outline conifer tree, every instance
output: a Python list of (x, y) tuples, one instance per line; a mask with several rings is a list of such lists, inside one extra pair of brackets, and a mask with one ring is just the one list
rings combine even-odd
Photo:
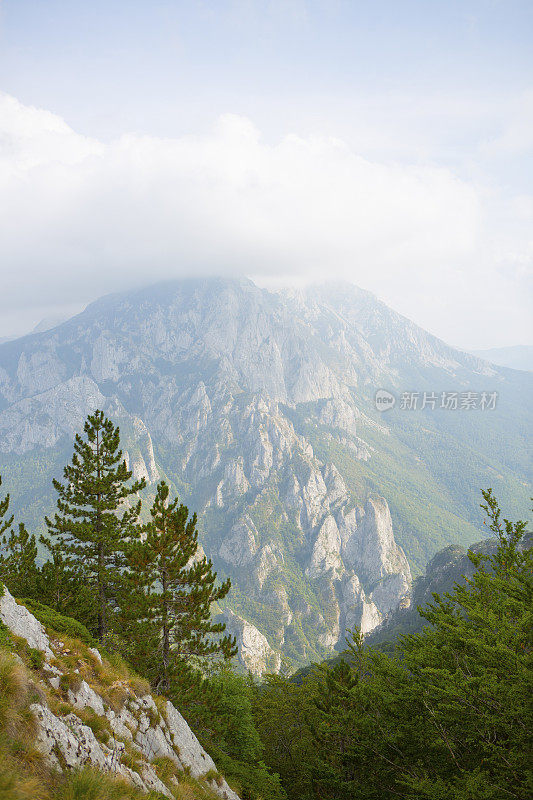
[[(0, 535), (4, 534), (11, 526), (13, 522), (14, 516), (12, 515), (6, 519), (4, 519), (9, 510), (10, 501), (10, 497), (9, 492), (4, 499), (0, 501)], [(0, 487), (2, 483), (2, 479), (0, 475)]]
[(86, 583), (78, 571), (67, 568), (66, 560), (61, 551), (61, 542), (53, 542), (47, 537), (41, 536), (39, 541), (46, 548), (48, 556), (40, 569), (36, 599), (57, 611), (80, 620), (91, 630), (96, 630), (96, 609), (94, 601), (94, 592)]
[[(36, 564), (37, 550), (35, 536), (29, 534), (23, 523), (19, 523), (17, 530), (11, 528), (15, 516), (6, 517), (9, 510), (10, 497), (8, 493), (5, 498), (0, 501), (0, 579), (7, 584), (10, 591), (17, 597), (34, 595), (36, 591), (38, 575), (38, 569)], [(2, 481), (0, 476), (0, 486)]]
[(1, 540), (0, 569), (0, 577), (7, 585), (12, 594), (18, 597), (35, 596), (39, 572), (36, 564), (37, 552), (36, 540), (34, 535), (30, 535), (23, 523), (19, 523), (18, 530), (11, 529), (8, 536), (3, 536)]
[(335, 800), (392, 800), (399, 797), (429, 800), (497, 800), (504, 797), (526, 800), (532, 797), (531, 732), (533, 724), (531, 655), (533, 651), (533, 551), (523, 523), (503, 519), (492, 490), (483, 492), (483, 509), (498, 540), (495, 553), (469, 552), (475, 573), (444, 595), (433, 594), (433, 602), (418, 611), (430, 624), (419, 633), (400, 636), (394, 656), (364, 645), (360, 635), (349, 645), (346, 664), (326, 670), (325, 680), (316, 693), (317, 720), (314, 729), (316, 763), (308, 768), (313, 780), (312, 794), (296, 796)]
[(88, 416), (84, 426), (85, 439), (76, 434), (72, 462), (64, 468), (64, 484), (54, 479), (53, 484), (58, 494), (57, 511), (53, 520), (46, 518), (49, 533), (57, 538), (57, 554), (64, 559), (65, 567), (83, 580), (92, 590), (96, 608), (97, 626), (96, 632), (100, 643), (105, 640), (109, 631), (110, 613), (119, 591), (125, 561), (124, 550), (127, 542), (139, 534), (138, 522), (142, 501), (128, 502), (130, 498), (146, 486), (144, 479), (129, 484), (133, 472), (128, 470), (121, 451), (119, 429), (98, 409), (94, 414)]
[(197, 519), (195, 514), (189, 519), (188, 508), (175, 499), (169, 502), (169, 486), (164, 481), (158, 484), (156, 496), (151, 509), (151, 520), (145, 527), (146, 538), (143, 542), (131, 544), (129, 555), (129, 582), (137, 584), (137, 604), (129, 598), (137, 617), (149, 622), (159, 647), (160, 658), (153, 660), (156, 668), (151, 680), (159, 690), (169, 692), (171, 680), (194, 664), (202, 664), (210, 657), (231, 658), (236, 653), (235, 640), (230, 635), (223, 636), (225, 624), (211, 622), (211, 604), (227, 595), (231, 585), (229, 578), (217, 587), (212, 562), (205, 557), (197, 559), (198, 543)]

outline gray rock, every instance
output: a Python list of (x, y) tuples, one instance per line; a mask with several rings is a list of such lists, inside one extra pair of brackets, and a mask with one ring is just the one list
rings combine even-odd
[(5, 625), (16, 635), (25, 638), (29, 646), (43, 652), (47, 660), (53, 658), (53, 653), (50, 647), (50, 643), (43, 626), (24, 606), (17, 604), (15, 600), (5, 586), (3, 588), (3, 594), (0, 598), (0, 618)]
[(102, 664), (102, 658), (100, 653), (97, 648), (92, 647), (88, 647), (88, 651), (95, 657), (99, 664)]
[(79, 688), (75, 691), (71, 689), (68, 690), (68, 700), (77, 709), (90, 708), (97, 714), (101, 716), (105, 715), (105, 708), (102, 699), (89, 685), (85, 680), (82, 680)]
[(167, 701), (165, 708), (165, 717), (173, 743), (179, 749), (179, 758), (182, 764), (189, 767), (192, 775), (197, 778), (216, 767), (212, 759), (201, 746), (196, 737), (180, 713), (170, 701)]
[[(179, 749), (179, 759), (183, 765), (188, 766), (193, 777), (198, 778), (204, 775), (212, 769), (216, 770), (216, 766), (211, 758), (200, 745), (197, 739), (181, 715), (169, 700), (165, 707), (165, 715), (168, 727), (174, 743)], [(223, 798), (230, 800), (239, 800), (238, 796), (228, 785), (224, 779), (220, 785), (212, 785), (212, 789)]]
[(227, 632), (236, 637), (239, 650), (238, 657), (240, 664), (253, 674), (258, 676), (266, 672), (278, 672), (281, 665), (281, 656), (269, 644), (265, 636), (253, 625), (230, 610), (227, 610), (217, 618), (225, 622)]
[(325, 573), (331, 573), (333, 577), (339, 577), (344, 571), (344, 566), (340, 555), (341, 547), (341, 537), (336, 522), (332, 515), (328, 515), (325, 519), (320, 528), (314, 543), (312, 552), (310, 565), (306, 571), (312, 578), (316, 578)]
[(254, 524), (250, 517), (246, 515), (233, 526), (228, 537), (223, 540), (219, 552), (222, 559), (226, 562), (235, 566), (246, 567), (250, 565), (253, 561), (258, 548), (257, 543), (259, 536)]
[(181, 767), (182, 765), (173, 748), (167, 739), (162, 728), (159, 725), (155, 727), (149, 727), (144, 731), (140, 728), (135, 735), (134, 741), (140, 748), (144, 756), (150, 761), (160, 757), (165, 757), (169, 758)]

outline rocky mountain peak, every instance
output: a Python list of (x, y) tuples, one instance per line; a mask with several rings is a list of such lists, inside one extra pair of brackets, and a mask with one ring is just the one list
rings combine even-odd
[[(3, 460), (2, 472), (22, 519), (37, 529), (53, 505), (51, 480), (69, 456), (75, 432), (81, 430), (86, 414), (99, 407), (120, 426), (124, 454), (136, 478), (146, 477), (149, 493), (160, 476), (165, 476), (191, 509), (198, 511), (202, 544), (221, 575), (230, 575), (233, 585), (226, 609), (262, 635), (273, 652), (296, 664), (328, 655), (329, 648), (343, 646), (345, 627), (358, 625), (368, 632), (397, 606), (408, 604), (411, 576), (408, 558), (420, 568), (442, 538), (479, 539), (474, 526), (473, 487), (465, 494), (438, 460), (439, 449), (450, 451), (477, 488), (493, 480), (495, 453), (501, 452), (500, 475), (518, 496), (525, 491), (527, 465), (516, 460), (522, 445), (501, 435), (512, 415), (527, 416), (525, 374), (518, 378), (453, 349), (388, 308), (369, 293), (350, 286), (309, 287), (296, 292), (271, 292), (245, 280), (212, 279), (178, 281), (105, 297), (54, 329), (0, 345), (0, 450)], [(386, 416), (374, 407), (375, 388), (387, 386), (399, 396), (402, 389), (497, 388), (503, 398), (496, 414), (412, 414), (397, 407)], [(16, 504), (18, 480), (23, 498), (29, 474), (33, 481), (30, 501)]]

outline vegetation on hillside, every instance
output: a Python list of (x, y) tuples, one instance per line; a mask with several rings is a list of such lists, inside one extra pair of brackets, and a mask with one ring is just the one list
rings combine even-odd
[(256, 704), (256, 721), (266, 749), (266, 760), (281, 776), (290, 798), (301, 800), (386, 800), (400, 797), (409, 800), (501, 800), (507, 797), (522, 800), (531, 797), (533, 786), (530, 733), (533, 723), (531, 700), (533, 687), (532, 650), (533, 555), (531, 548), (521, 548), (525, 524), (503, 520), (492, 491), (484, 492), (483, 508), (499, 543), (495, 555), (469, 554), (475, 569), (473, 577), (419, 611), (429, 624), (419, 633), (400, 637), (392, 655), (364, 645), (356, 633), (343, 660), (317, 670), (299, 685), (279, 677), (269, 678)]
[[(63, 672), (62, 679), (56, 688), (43, 678), (43, 654), (29, 647), (25, 641), (15, 636), (0, 622), (0, 799), (5, 800), (142, 800), (162, 800), (163, 795), (155, 791), (144, 793), (110, 771), (105, 773), (86, 766), (76, 771), (65, 770), (61, 773), (48, 764), (36, 744), (37, 723), (30, 706), (45, 701), (54, 714), (63, 719), (73, 712), (90, 728), (99, 742), (109, 746), (112, 732), (108, 720), (89, 709), (74, 708), (70, 703), (69, 689), (84, 679), (116, 710), (131, 697), (144, 694), (149, 688), (148, 683), (135, 674), (116, 654), (110, 654), (100, 662), (84, 641), (68, 634), (69, 629), (74, 635), (84, 631), (81, 623), (57, 614), (51, 616), (45, 606), (39, 606), (39, 615), (55, 648), (54, 668)], [(158, 777), (171, 787), (176, 800), (216, 800), (217, 796), (210, 788), (206, 780), (198, 780), (164, 759), (156, 759), (152, 764)], [(140, 769), (139, 755), (126, 740), (126, 749), (120, 758), (133, 771)], [(55, 628), (49, 624), (51, 620), (60, 627)]]
[[(267, 675), (260, 684), (231, 670), (234, 643), (210, 617), (210, 605), (230, 590), (229, 580), (218, 584), (211, 562), (198, 555), (196, 520), (162, 482), (158, 488), (149, 523), (142, 523), (129, 470), (120, 468), (118, 429), (109, 424), (109, 478), (106, 496), (92, 456), (72, 462), (76, 471), (61, 488), (56, 522), (50, 526), (60, 535), (48, 545), (51, 557), (47, 564), (37, 567), (35, 538), (22, 527), (14, 530), (7, 497), (0, 504), (0, 529), (4, 541), (0, 558), (0, 579), (17, 592), (48, 629), (77, 639), (77, 648), (89, 647), (97, 636), (111, 659), (128, 671), (120, 656), (126, 657), (141, 676), (175, 702), (226, 776), (236, 784), (243, 800), (497, 800), (526, 800), (533, 794), (530, 739), (533, 717), (530, 699), (533, 694), (532, 650), (533, 553), (524, 541), (525, 523), (503, 519), (492, 489), (483, 493), (483, 512), (498, 545), (492, 554), (469, 553), (472, 575), (419, 610), (426, 626), (402, 636), (389, 648), (367, 647), (356, 630), (343, 658), (316, 668), (298, 681)], [(34, 688), (28, 669), (39, 670), (39, 654), (21, 650), (25, 667), (12, 658), (10, 638), (0, 629), (0, 706), (1, 746), (0, 798), (136, 798), (132, 789), (111, 784), (107, 777), (84, 771), (55, 783), (33, 747), (32, 718), (28, 710)], [(76, 440), (80, 448), (94, 444), (91, 431), (106, 419), (88, 418), (86, 442)], [(83, 487), (90, 486), (90, 502), (83, 503)], [(275, 503), (261, 513), (275, 516)]]
[(224, 634), (225, 624), (211, 620), (211, 607), (230, 592), (230, 580), (219, 582), (210, 560), (199, 554), (196, 516), (171, 495), (167, 483), (159, 483), (148, 523), (142, 522), (140, 493), (145, 482), (134, 482), (121, 454), (119, 429), (99, 411), (87, 418), (83, 435), (76, 435), (73, 460), (64, 469), (65, 483), (53, 482), (58, 495), (56, 516), (46, 520), (52, 538), (40, 537), (50, 557), (38, 567), (36, 539), (22, 525), (14, 531), (8, 496), (0, 503), (0, 578), (54, 634), (76, 637), (78, 645), (99, 643), (111, 658), (125, 657), (155, 692), (162, 692), (180, 708), (206, 748), (217, 757), (229, 779), (237, 783), (244, 797), (282, 800), (286, 795), (262, 761), (262, 747), (252, 718), (252, 684), (225, 667), (236, 653), (234, 638)]

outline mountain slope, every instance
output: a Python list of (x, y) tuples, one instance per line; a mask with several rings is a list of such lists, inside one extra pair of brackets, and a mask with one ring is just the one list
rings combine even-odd
[[(417, 573), (444, 543), (479, 540), (477, 507), (480, 487), (493, 486), (503, 505), (519, 517), (527, 506), (529, 464), (526, 444), (531, 428), (531, 375), (498, 368), (449, 347), (385, 306), (370, 294), (349, 285), (315, 287), (299, 292), (271, 293), (245, 280), (186, 280), (103, 298), (55, 329), (0, 345), (0, 468), (17, 512), (35, 527), (52, 506), (51, 479), (70, 456), (73, 437), (88, 411), (100, 406), (120, 425), (127, 457), (136, 477), (147, 477), (149, 498), (159, 477), (165, 476), (188, 505), (199, 512), (202, 544), (221, 575), (230, 575), (234, 585), (223, 613), (240, 639), (242, 663), (255, 671), (317, 660), (343, 644), (344, 628), (358, 625), (368, 632), (398, 605), (408, 603), (412, 567)], [(498, 402), (493, 410), (401, 409), (401, 394), (405, 392), (498, 392)], [(395, 407), (381, 414), (373, 405), (376, 389), (387, 389), (398, 398)]]
[[(148, 791), (151, 797), (188, 798), (193, 794), (204, 799), (240, 800), (218, 772), (212, 759), (204, 750), (182, 716), (169, 700), (151, 695), (147, 684), (128, 670), (125, 665), (113, 666), (88, 642), (45, 628), (25, 606), (17, 603), (4, 585), (0, 584), (0, 653), (2, 686), (12, 706), (10, 716), (4, 705), (0, 710), (0, 737), (4, 748), (15, 738), (13, 749), (17, 753), (19, 770), (25, 753), (27, 760), (24, 771), (41, 782), (29, 796), (42, 797), (45, 783), (57, 788), (74, 772), (89, 768), (116, 786), (116, 794), (105, 795), (139, 799)], [(7, 797), (19, 797), (18, 790), (29, 776), (18, 775), (15, 787), (2, 785), (2, 789), (14, 789)], [(24, 746), (15, 737), (23, 723), (29, 728)], [(83, 626), (56, 614), (65, 623), (71, 623), (83, 632)], [(18, 706), (18, 720), (13, 718), (13, 711)], [(6, 757), (5, 749), (0, 756)]]

